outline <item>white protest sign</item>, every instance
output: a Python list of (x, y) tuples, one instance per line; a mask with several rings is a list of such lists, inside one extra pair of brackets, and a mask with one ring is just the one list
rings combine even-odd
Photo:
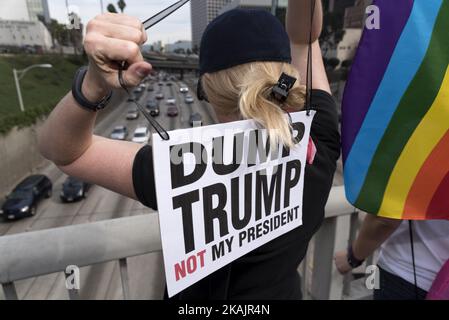
[(305, 164), (311, 125), (315, 113), (298, 112), (291, 115), (294, 130), (293, 135), (298, 138), (299, 144), (289, 150), (281, 147), (271, 149), (266, 131), (258, 128), (255, 122), (250, 120), (170, 132), (170, 141), (163, 141), (157, 134), (153, 135), (154, 171), (165, 269), (168, 293), (170, 297), (182, 291), (215, 271), (264, 244), (302, 225), (302, 207)]

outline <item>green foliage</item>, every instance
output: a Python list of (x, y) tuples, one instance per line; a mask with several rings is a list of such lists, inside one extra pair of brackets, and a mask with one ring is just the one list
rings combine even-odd
[(49, 104), (45, 106), (38, 106), (31, 109), (28, 109), (24, 112), (18, 113), (14, 113), (0, 118), (0, 134), (5, 134), (9, 132), (12, 128), (16, 127), (20, 128), (27, 127), (32, 125), (39, 119), (51, 112), (56, 102)]
[[(31, 125), (39, 118), (44, 116), (49, 113), (62, 97), (70, 91), (72, 80), (76, 70), (87, 62), (82, 57), (51, 55), (14, 55), (0, 58), (0, 134), (4, 134), (10, 131), (14, 126), (23, 127)], [(53, 69), (34, 69), (28, 72), (20, 82), (26, 112), (21, 112), (20, 109), (15, 85), (13, 75), (13, 68), (22, 69), (34, 64), (41, 64), (44, 63), (52, 63)]]

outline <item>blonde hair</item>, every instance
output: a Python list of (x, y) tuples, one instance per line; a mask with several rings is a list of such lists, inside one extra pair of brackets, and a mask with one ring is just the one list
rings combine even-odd
[[(209, 101), (221, 114), (230, 115), (240, 114), (245, 119), (253, 119), (259, 124), (268, 130), (271, 146), (281, 143), (288, 148), (293, 146), (291, 126), (284, 110), (286, 107), (290, 110), (299, 111), (304, 108), (306, 88), (300, 84), (299, 72), (290, 64), (281, 62), (252, 62), (213, 73), (205, 74), (202, 79), (203, 89)], [(273, 86), (275, 86), (283, 72), (298, 79), (294, 86), (290, 91), (287, 100), (282, 103), (271, 96)]]

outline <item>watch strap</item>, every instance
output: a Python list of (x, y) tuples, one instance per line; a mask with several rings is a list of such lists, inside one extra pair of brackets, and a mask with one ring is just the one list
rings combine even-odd
[(347, 259), (348, 263), (352, 268), (356, 268), (363, 264), (364, 262), (364, 260), (360, 260), (355, 257), (354, 255), (352, 246), (349, 246), (347, 252)]
[(112, 91), (99, 102), (91, 102), (84, 96), (82, 92), (82, 88), (83, 82), (87, 73), (88, 68), (84, 66), (79, 69), (76, 73), (72, 86), (72, 94), (76, 102), (83, 108), (91, 111), (96, 112), (105, 108), (111, 99), (112, 95)]

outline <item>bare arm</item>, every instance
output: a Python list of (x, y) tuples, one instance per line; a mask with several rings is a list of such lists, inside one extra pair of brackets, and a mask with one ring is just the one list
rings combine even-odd
[[(398, 228), (401, 223), (401, 220), (396, 220), (379, 217), (374, 215), (368, 214), (365, 218), (360, 231), (353, 245), (353, 253), (356, 258), (360, 260), (363, 260), (372, 255), (391, 235)], [(336, 253), (335, 260), (337, 268), (343, 274), (348, 272), (352, 269), (347, 261), (347, 250)]]
[[(39, 134), (39, 147), (42, 154), (62, 169), (65, 173), (102, 186), (127, 196), (136, 198), (132, 181), (132, 167), (134, 159), (141, 146), (127, 142), (118, 142), (92, 135), (97, 113), (84, 110), (76, 102), (70, 92), (64, 97), (51, 114)], [(122, 15), (106, 14), (97, 17), (89, 23), (85, 40), (85, 48), (89, 58), (89, 69), (83, 84), (82, 92), (89, 101), (100, 101), (111, 89), (119, 87), (117, 73), (114, 61), (127, 61), (130, 66), (124, 75), (126, 83), (130, 86), (135, 86), (151, 72), (151, 65), (143, 61), (139, 46), (147, 40), (141, 24), (137, 19)]]
[(307, 64), (310, 30), (312, 33), (312, 66), (313, 70), (312, 89), (320, 89), (331, 93), (330, 88), (323, 62), (321, 50), (318, 39), (321, 33), (323, 20), (323, 14), (321, 0), (316, 0), (316, 6), (314, 12), (312, 31), (311, 28), (311, 12), (313, 0), (289, 0), (288, 6), (286, 27), (291, 41), (292, 59), (292, 63), (299, 71), (301, 75), (301, 84), (306, 85)]

